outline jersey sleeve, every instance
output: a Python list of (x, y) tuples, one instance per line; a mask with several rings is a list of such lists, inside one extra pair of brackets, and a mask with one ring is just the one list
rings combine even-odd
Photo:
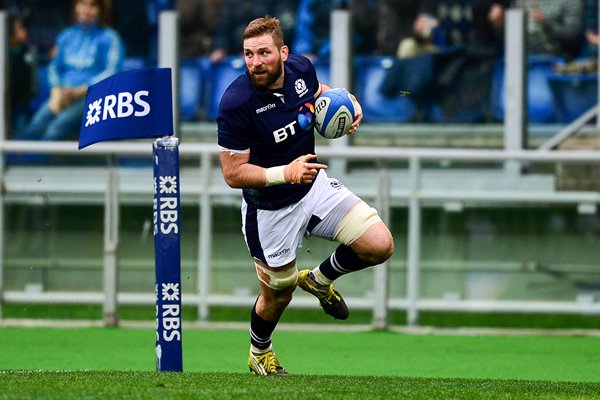
[(250, 147), (250, 141), (248, 133), (251, 125), (241, 104), (237, 102), (235, 92), (226, 92), (221, 101), (217, 118), (217, 126), (218, 144), (220, 148), (236, 151), (247, 151)]

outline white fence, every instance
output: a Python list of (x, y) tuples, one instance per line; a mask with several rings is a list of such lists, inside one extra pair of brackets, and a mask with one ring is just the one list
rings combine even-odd
[[(594, 211), (600, 201), (599, 192), (558, 191), (554, 188), (553, 177), (522, 175), (515, 166), (521, 163), (600, 163), (600, 151), (530, 151), (392, 148), (354, 146), (340, 148), (319, 146), (316, 151), (320, 158), (375, 162), (377, 167), (356, 172), (337, 171), (332, 174), (345, 182), (361, 196), (374, 200), (384, 219), (389, 218), (391, 206), (408, 206), (406, 298), (390, 298), (388, 291), (388, 265), (375, 266), (372, 298), (347, 298), (350, 308), (372, 310), (374, 327), (387, 327), (389, 310), (407, 310), (407, 325), (418, 325), (420, 310), (497, 312), (568, 313), (600, 314), (600, 304), (596, 302), (528, 301), (437, 299), (422, 298), (419, 292), (420, 283), (421, 215), (424, 202), (440, 206), (473, 202), (480, 204), (568, 204), (589, 206)], [(69, 204), (69, 196), (79, 196), (87, 192), (103, 202), (105, 208), (104, 293), (4, 291), (3, 281), (4, 259), (3, 254), (5, 201), (18, 201), (23, 196), (46, 190), (44, 186), (28, 185), (22, 174), (30, 167), (10, 168), (0, 170), (0, 179), (4, 188), (0, 195), (0, 305), (8, 303), (58, 303), (103, 304), (105, 316), (115, 315), (117, 304), (154, 304), (154, 293), (118, 293), (117, 288), (119, 203), (124, 194), (152, 198), (152, 187), (139, 186), (139, 176), (152, 175), (148, 168), (122, 170), (114, 167), (79, 167), (67, 176), (58, 176), (51, 186), (62, 194), (60, 201)], [(179, 151), (182, 157), (200, 159), (199, 168), (181, 168), (182, 198), (196, 198), (200, 208), (197, 294), (183, 294), (183, 305), (197, 305), (199, 320), (209, 320), (209, 307), (217, 305), (252, 305), (254, 296), (212, 294), (209, 285), (211, 274), (212, 212), (216, 199), (220, 202), (226, 197), (239, 198), (239, 191), (228, 188), (223, 181), (216, 159), (218, 153), (214, 144), (183, 143)], [(151, 143), (101, 143), (79, 152), (75, 142), (32, 142), (0, 141), (0, 154), (15, 153), (35, 153), (88, 156), (150, 156)], [(497, 162), (499, 167), (485, 170), (468, 169), (457, 179), (451, 179), (423, 166), (423, 162), (485, 163)], [(316, 307), (316, 302), (301, 298), (293, 302), (293, 307)], [(408, 167), (397, 167), (398, 161), (404, 162)], [(107, 316), (105, 323), (110, 324)]]

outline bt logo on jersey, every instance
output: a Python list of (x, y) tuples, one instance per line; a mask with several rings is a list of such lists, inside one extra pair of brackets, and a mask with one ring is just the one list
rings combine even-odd
[(279, 143), (285, 140), (290, 136), (293, 136), (296, 132), (294, 125), (296, 124), (296, 120), (286, 125), (282, 128), (277, 129), (273, 133), (275, 141), (275, 143)]

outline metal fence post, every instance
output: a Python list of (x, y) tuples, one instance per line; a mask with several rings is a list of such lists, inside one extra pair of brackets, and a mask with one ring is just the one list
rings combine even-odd
[(117, 326), (119, 321), (118, 312), (117, 296), (118, 278), (118, 256), (119, 234), (119, 180), (118, 171), (116, 165), (116, 156), (113, 155), (109, 157), (109, 163), (107, 175), (107, 190), (105, 196), (104, 235), (104, 268), (103, 272), (104, 280), (104, 296), (103, 313), (105, 326)]
[[(6, 11), (0, 11), (0, 94), (2, 94), (0, 97), (0, 142), (6, 141), (6, 135), (8, 115), (6, 101), (9, 97), (7, 88), (8, 66), (7, 46), (8, 40), (8, 16)], [(4, 217), (4, 165), (5, 153), (0, 151), (0, 321), (3, 317), (4, 289), (3, 275), (4, 273), (4, 232), (5, 228)]]
[(179, 137), (180, 132), (179, 125), (180, 120), (179, 115), (179, 81), (180, 77), (179, 40), (178, 30), (179, 26), (178, 12), (173, 10), (162, 11), (159, 16), (158, 61), (159, 67), (171, 68), (172, 78), (172, 101), (173, 113), (174, 135)]
[[(527, 147), (527, 123), (528, 119), (527, 112), (527, 84), (526, 51), (527, 41), (525, 12), (521, 9), (509, 9), (506, 14), (505, 45), (506, 50), (505, 65), (505, 84), (503, 89), (505, 93), (504, 108), (505, 112), (504, 119), (504, 149), (509, 150), (520, 150)], [(520, 169), (520, 163), (513, 161), (506, 161), (505, 170), (517, 173)]]
[[(350, 10), (341, 8), (332, 10), (330, 19), (331, 21), (331, 51), (330, 60), (331, 82), (323, 82), (334, 87), (343, 87), (350, 90), (352, 65), (351, 48), (351, 19)], [(329, 161), (329, 168), (331, 176), (339, 176), (346, 170), (347, 160), (344, 158), (337, 158)], [(344, 136), (334, 140), (330, 141), (329, 145), (339, 148), (349, 147), (349, 136)]]
[[(389, 309), (388, 305), (389, 299), (389, 260), (375, 267), (374, 274), (374, 300), (373, 319), (372, 324), (374, 329), (378, 329), (383, 330), (388, 328), (389, 324)], [(389, 170), (386, 168), (381, 168), (379, 172), (378, 181), (378, 185), (377, 208), (382, 219), (387, 226), (390, 226), (390, 181)]]
[(200, 198), (199, 244), (198, 284), (199, 299), (198, 310), (198, 316), (200, 321), (207, 321), (209, 318), (209, 303), (211, 271), (212, 243), (212, 209), (210, 192), (209, 192), (211, 173), (211, 157), (210, 153), (204, 152), (201, 157), (201, 175), (203, 184), (205, 188), (202, 192)]
[(407, 298), (408, 302), (407, 309), (407, 324), (410, 326), (418, 325), (419, 321), (418, 308), (418, 302), (420, 294), (420, 269), (421, 225), (420, 177), (421, 172), (420, 161), (417, 157), (411, 157), (409, 163), (409, 177), (410, 185), (408, 214), (408, 238), (407, 261)]

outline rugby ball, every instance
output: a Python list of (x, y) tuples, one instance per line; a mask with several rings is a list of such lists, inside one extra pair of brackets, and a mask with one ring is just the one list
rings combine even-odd
[(315, 127), (318, 133), (325, 138), (332, 139), (338, 138), (348, 134), (350, 127), (354, 120), (355, 107), (349, 92), (343, 88), (334, 88), (323, 93), (316, 99), (315, 106)]

